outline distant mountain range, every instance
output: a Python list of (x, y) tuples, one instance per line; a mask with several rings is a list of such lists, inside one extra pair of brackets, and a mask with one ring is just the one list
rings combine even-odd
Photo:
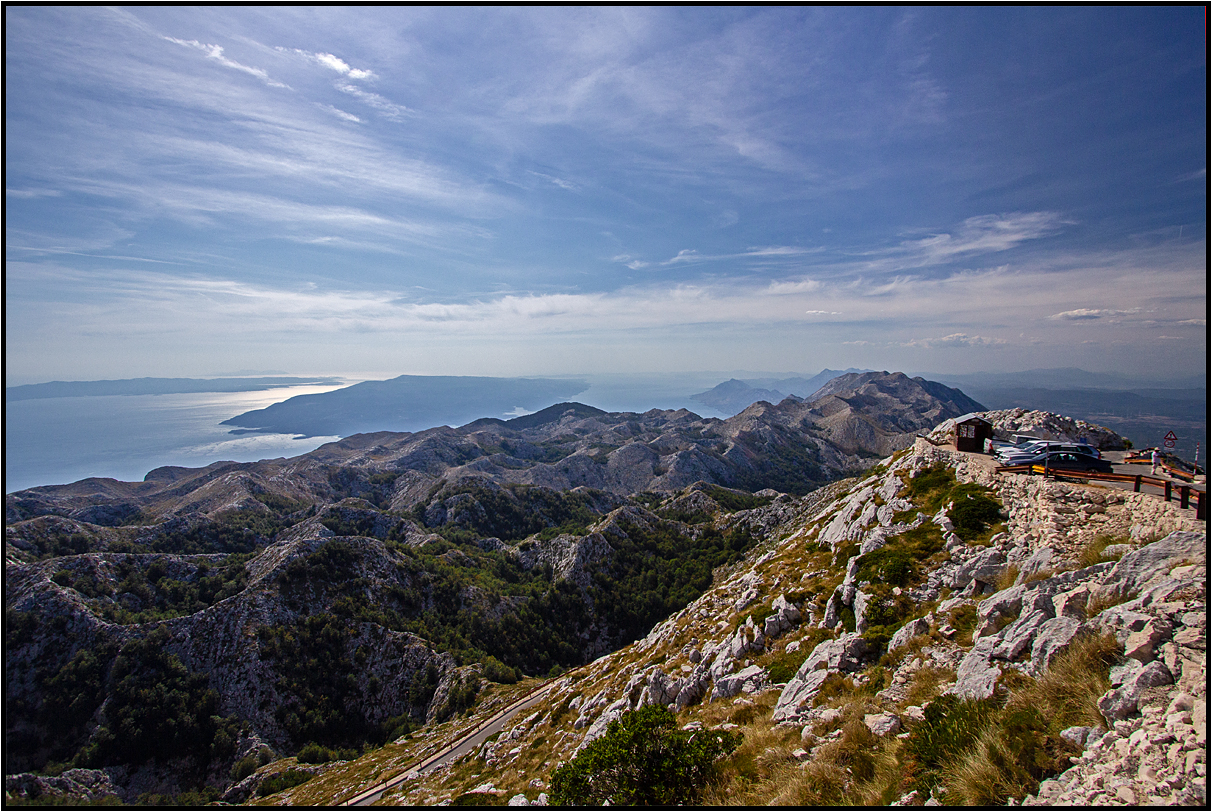
[(788, 399), (777, 405), (757, 403), (730, 419), (702, 418), (686, 410), (610, 413), (582, 404), (564, 402), (512, 420), (484, 417), (458, 428), (438, 427), (414, 433), (381, 431), (353, 435), (296, 458), (244, 463), (219, 463), (203, 468), (161, 468), (150, 472), (141, 484), (94, 478), (70, 485), (39, 487), (8, 495), (8, 521), (51, 513), (100, 524), (119, 523), (140, 512), (177, 515), (214, 512), (265, 497), (310, 501), (332, 499), (332, 476), (368, 480), (390, 472), (394, 487), (388, 500), (395, 509), (412, 510), (440, 485), (469, 478), (563, 490), (584, 486), (622, 496), (649, 491), (673, 492), (699, 481), (752, 491), (768, 488), (799, 494), (869, 466), (870, 461), (911, 444), (916, 433), (981, 406), (959, 391), (899, 373), (870, 373), (841, 375), (818, 400)]
[(831, 380), (844, 374), (869, 372), (872, 370), (850, 368), (842, 371), (826, 369), (811, 378), (793, 377), (780, 379), (768, 378), (741, 380), (733, 378), (707, 391), (691, 396), (692, 400), (731, 415), (735, 415), (757, 401), (778, 403), (790, 396), (809, 397)]
[(459, 425), (487, 415), (501, 416), (516, 411), (533, 411), (576, 395), (588, 388), (587, 381), (575, 379), (474, 377), (468, 376), (419, 376), (406, 375), (384, 381), (367, 381), (327, 393), (297, 396), (263, 409), (249, 411), (222, 422), (252, 432), (285, 433), (307, 436), (348, 435), (363, 432), (392, 431), (415, 431), (437, 425)]
[(1147, 389), (1179, 390), (1188, 389), (1207, 390), (1207, 375), (1200, 375), (1169, 379), (1155, 379), (1091, 372), (1078, 368), (1040, 368), (1015, 372), (983, 372), (959, 374), (944, 372), (923, 372), (921, 376), (953, 386), (964, 387), (966, 391), (1028, 387), (1033, 388), (1070, 390), (1075, 389), (1124, 390), (1139, 391)]

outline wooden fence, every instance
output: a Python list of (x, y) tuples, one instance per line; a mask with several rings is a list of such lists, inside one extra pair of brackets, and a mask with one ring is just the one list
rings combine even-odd
[(1180, 508), (1188, 509), (1195, 501), (1196, 519), (1207, 521), (1207, 493), (1186, 484), (1177, 484), (1170, 480), (1149, 475), (1112, 473), (1067, 471), (1051, 468), (1045, 469), (1044, 465), (1015, 465), (998, 467), (998, 473), (1011, 473), (1038, 474), (1059, 478), (1108, 481), (1133, 483), (1133, 492), (1141, 492), (1143, 484), (1161, 489), (1167, 503), (1176, 497)]

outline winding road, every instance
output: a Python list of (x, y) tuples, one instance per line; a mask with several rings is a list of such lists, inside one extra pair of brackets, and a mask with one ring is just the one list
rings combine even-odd
[(515, 701), (469, 733), (441, 751), (425, 759), (392, 778), (362, 791), (340, 805), (345, 806), (368, 806), (379, 800), (385, 792), (398, 786), (404, 782), (451, 763), (482, 745), (488, 738), (504, 729), (506, 723), (518, 713), (534, 706), (546, 695), (552, 684), (548, 682), (534, 691)]

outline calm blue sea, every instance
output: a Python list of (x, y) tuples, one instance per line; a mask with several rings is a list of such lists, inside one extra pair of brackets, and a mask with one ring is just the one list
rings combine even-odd
[[(41, 485), (65, 484), (89, 477), (108, 477), (125, 481), (141, 481), (149, 470), (166, 465), (201, 467), (220, 460), (245, 462), (301, 455), (339, 437), (296, 438), (283, 434), (229, 434), (231, 427), (220, 425), (222, 420), (299, 395), (330, 391), (361, 380), (357, 377), (337, 386), (299, 386), (255, 392), (53, 398), (6, 403), (4, 493)], [(579, 375), (592, 385), (573, 399), (610, 411), (645, 411), (652, 408), (688, 408), (705, 417), (724, 416), (688, 398), (691, 394), (708, 389), (729, 377), (728, 373), (704, 372), (676, 374)], [(413, 431), (431, 427), (427, 425), (411, 427)]]
[(222, 459), (243, 462), (303, 454), (337, 437), (319, 437), (297, 440), (290, 435), (232, 435), (220, 422), (243, 412), (261, 408), (296, 395), (328, 391), (341, 387), (308, 385), (253, 392), (57, 398), (18, 401), (5, 404), (5, 493), (39, 485), (62, 484), (89, 477), (109, 477), (126, 481), (141, 481), (148, 471), (166, 465), (201, 467)]

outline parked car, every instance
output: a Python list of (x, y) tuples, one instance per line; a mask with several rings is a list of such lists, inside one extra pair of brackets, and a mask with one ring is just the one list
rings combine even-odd
[(1083, 444), (1063, 443), (1052, 441), (1040, 441), (1018, 450), (1007, 449), (997, 454), (999, 461), (1004, 465), (1028, 464), (1043, 454), (1050, 452), (1064, 452), (1088, 455), (1098, 459), (1102, 458), (1100, 452), (1091, 446)]
[(1051, 470), (1064, 471), (1113, 473), (1112, 464), (1091, 454), (1065, 450), (1051, 449), (1036, 456), (1028, 461), (1011, 463), (1016, 464), (1044, 465)]

